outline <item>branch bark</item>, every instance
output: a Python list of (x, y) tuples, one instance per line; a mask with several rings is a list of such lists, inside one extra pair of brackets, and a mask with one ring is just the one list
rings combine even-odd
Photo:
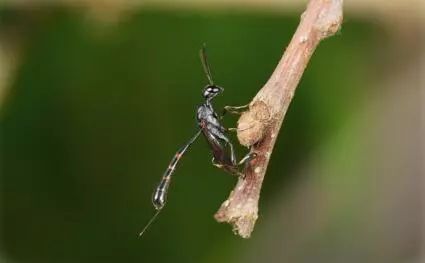
[(243, 113), (238, 121), (238, 139), (241, 144), (251, 148), (251, 152), (257, 153), (257, 157), (249, 162), (244, 169), (245, 177), (239, 179), (234, 189), (215, 215), (216, 220), (220, 222), (227, 222), (232, 224), (235, 233), (244, 238), (249, 238), (258, 217), (258, 204), (261, 187), (275, 142), (287, 110), (294, 95), (295, 90), (310, 58), (320, 41), (336, 33), (340, 28), (342, 21), (342, 10), (343, 0), (311, 0), (308, 5), (306, 11), (302, 14), (300, 23), (291, 41), (279, 63), (270, 78), (249, 104), (249, 110)]

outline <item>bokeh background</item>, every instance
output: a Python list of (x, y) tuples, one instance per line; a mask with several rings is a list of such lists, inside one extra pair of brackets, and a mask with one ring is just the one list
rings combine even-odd
[[(425, 262), (424, 223), (424, 102), (423, 61), (425, 57), (423, 3), (416, 1), (352, 1), (346, 3), (343, 28), (337, 35), (321, 43), (306, 70), (289, 110), (273, 154), (262, 191), (259, 220), (251, 239), (244, 240), (232, 234), (230, 226), (214, 222), (213, 215), (235, 184), (236, 179), (211, 166), (211, 156), (205, 140), (198, 140), (182, 160), (171, 185), (167, 206), (141, 240), (137, 234), (154, 213), (150, 200), (152, 192), (176, 150), (190, 138), (196, 130), (195, 109), (202, 102), (201, 91), (206, 82), (198, 55), (202, 43), (206, 42), (214, 79), (226, 91), (214, 101), (216, 108), (247, 103), (268, 79), (297, 26), (307, 1), (190, 1), (97, 1), (91, 0), (44, 2), (11, 0), (0, 3), (0, 130), (1, 134), (0, 233), (0, 262), (245, 262), (384, 262), (388, 263)], [(234, 127), (237, 117), (226, 116), (225, 126)], [(247, 151), (238, 146), (238, 157)]]

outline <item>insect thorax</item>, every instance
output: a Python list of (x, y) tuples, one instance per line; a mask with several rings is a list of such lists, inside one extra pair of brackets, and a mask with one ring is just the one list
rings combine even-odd
[(221, 126), (221, 125), (214, 110), (210, 104), (203, 104), (199, 106), (197, 110), (197, 120), (200, 125), (202, 122), (212, 124), (215, 126)]

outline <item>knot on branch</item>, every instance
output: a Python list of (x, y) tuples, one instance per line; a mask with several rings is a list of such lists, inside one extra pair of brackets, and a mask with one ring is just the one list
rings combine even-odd
[(239, 141), (241, 145), (248, 147), (252, 146), (259, 141), (264, 137), (264, 133), (271, 120), (271, 114), (267, 105), (262, 101), (254, 101), (250, 106), (249, 110), (242, 113), (242, 114), (238, 121), (238, 131), (237, 136)]

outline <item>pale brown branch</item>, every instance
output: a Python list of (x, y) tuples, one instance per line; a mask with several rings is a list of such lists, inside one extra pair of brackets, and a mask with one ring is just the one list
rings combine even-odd
[(308, 5), (306, 11), (302, 14), (300, 23), (292, 39), (275, 70), (268, 81), (250, 103), (249, 110), (243, 113), (238, 121), (238, 139), (241, 144), (251, 148), (251, 152), (255, 152), (258, 156), (248, 163), (244, 171), (245, 177), (239, 179), (234, 189), (215, 215), (216, 220), (220, 222), (227, 222), (233, 225), (234, 232), (247, 239), (253, 230), (258, 214), (258, 204), (261, 187), (275, 142), (287, 110), (294, 95), (295, 90), (312, 54), (321, 40), (336, 33), (341, 26), (343, 14), (342, 10), (343, 0), (311, 0)]

